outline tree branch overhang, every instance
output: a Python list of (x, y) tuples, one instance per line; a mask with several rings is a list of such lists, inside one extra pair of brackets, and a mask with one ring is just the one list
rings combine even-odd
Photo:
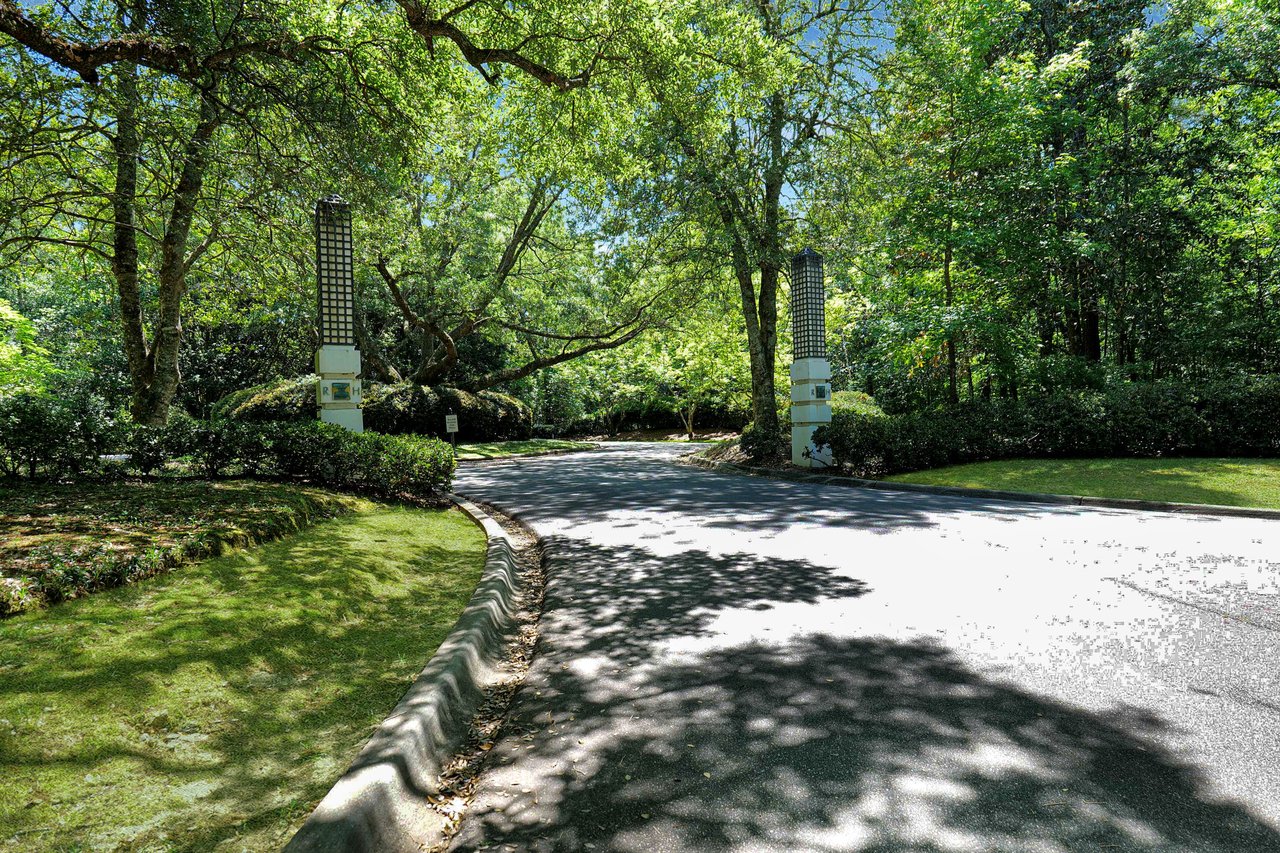
[[(246, 55), (261, 55), (292, 59), (311, 49), (336, 45), (328, 36), (286, 37), (240, 42), (203, 55), (189, 44), (142, 34), (129, 34), (95, 43), (80, 41), (55, 33), (27, 15), (16, 0), (0, 0), (0, 31), (28, 49), (77, 74), (89, 85), (100, 83), (100, 68), (118, 62), (131, 62), (189, 80), (195, 80), (206, 72), (226, 69)], [(489, 66), (504, 65), (516, 68), (544, 84), (564, 91), (588, 85), (595, 62), (578, 74), (565, 75), (533, 60), (518, 49), (479, 46), (452, 21), (453, 16), (471, 3), (437, 17), (432, 17), (418, 0), (397, 0), (411, 29), (430, 44), (437, 38), (446, 39), (457, 46), (466, 61), (492, 83), (498, 79)]]

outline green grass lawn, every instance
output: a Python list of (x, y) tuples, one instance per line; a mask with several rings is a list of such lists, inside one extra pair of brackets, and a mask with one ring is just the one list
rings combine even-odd
[(0, 621), (0, 848), (27, 851), (107, 849), (200, 851), (279, 849), (354, 757), (452, 627), (478, 582), (486, 543), (481, 532), (457, 510), (417, 510), (363, 502), (357, 513), (323, 522), (259, 548), (232, 553), (164, 575)]
[(463, 444), (457, 447), (457, 459), (462, 460), (479, 460), (544, 453), (554, 451), (588, 450), (597, 446), (593, 442), (551, 439), (533, 439), (529, 440)]
[(887, 480), (912, 483), (1061, 494), (1236, 506), (1280, 508), (1280, 460), (1270, 459), (1164, 459), (1015, 460), (977, 463), (891, 476)]

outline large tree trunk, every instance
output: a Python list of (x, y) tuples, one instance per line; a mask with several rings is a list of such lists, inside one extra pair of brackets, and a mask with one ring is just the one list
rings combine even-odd
[(775, 377), (777, 328), (776, 298), (779, 275), (778, 266), (761, 263), (759, 301), (754, 305), (757, 321), (754, 336), (748, 325), (749, 348), (752, 379), (752, 400), (753, 416), (758, 428), (770, 432), (776, 432), (780, 430), (776, 398)]
[[(752, 382), (752, 410), (757, 428), (767, 433), (778, 433), (781, 428), (777, 410), (775, 374), (777, 335), (777, 294), (783, 258), (780, 198), (785, 179), (784, 144), (785, 111), (782, 99), (775, 93), (767, 101), (769, 107), (767, 131), (768, 153), (764, 175), (762, 205), (763, 218), (758, 233), (756, 249), (759, 278), (758, 293), (752, 286), (750, 269), (738, 258), (734, 259), (740, 287), (747, 326)], [(777, 20), (766, 13), (766, 31), (776, 39)]]
[(776, 353), (776, 291), (778, 280), (778, 270), (775, 264), (772, 268), (772, 278), (766, 275), (766, 264), (760, 263), (761, 282), (758, 298), (755, 283), (755, 271), (737, 228), (737, 224), (727, 204), (721, 203), (720, 208), (722, 220), (731, 237), (731, 261), (740, 292), (740, 303), (747, 337), (751, 382), (752, 419), (758, 429), (770, 432), (780, 431), (775, 395), (774, 372)]
[(150, 383), (150, 372), (139, 286), (138, 242), (135, 215), (139, 145), (136, 113), (138, 99), (136, 66), (121, 64), (117, 77), (117, 126), (113, 144), (115, 163), (115, 184), (112, 195), (113, 233), (112, 271), (119, 299), (124, 352), (135, 403), (134, 418), (138, 417), (136, 403), (145, 394)]
[(214, 101), (206, 95), (202, 95), (198, 122), (184, 150), (182, 168), (162, 241), (158, 280), (158, 314), (149, 354), (150, 380), (142, 394), (134, 392), (133, 417), (139, 423), (162, 424), (167, 420), (169, 407), (177, 391), (180, 380), (179, 352), (183, 333), (181, 315), (182, 301), (187, 291), (186, 276), (192, 260), (187, 253), (190, 231), (203, 182), (209, 163), (212, 138), (220, 123), (220, 112)]

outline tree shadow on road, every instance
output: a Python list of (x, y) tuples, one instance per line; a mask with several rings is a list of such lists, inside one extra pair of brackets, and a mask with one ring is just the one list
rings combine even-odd
[(662, 557), (639, 548), (555, 541), (543, 646), (513, 714), (455, 850), (512, 849), (524, 851), (792, 851), (796, 850), (937, 853), (944, 851), (1135, 851), (1167, 853), (1247, 853), (1280, 850), (1280, 836), (1237, 805), (1212, 800), (1198, 771), (1165, 747), (1166, 724), (1139, 709), (1123, 708), (1102, 715), (1048, 699), (973, 670), (937, 643), (812, 635), (786, 644), (734, 643), (717, 630), (722, 621), (780, 605), (855, 598), (869, 592), (863, 583), (822, 565), (693, 551)]
[[(607, 513), (612, 524), (623, 529), (663, 515), (696, 513), (708, 529), (766, 532), (782, 529), (799, 521), (820, 526), (855, 528), (881, 533), (934, 526), (942, 515), (983, 515), (1014, 523), (1053, 514), (1104, 513), (1108, 510), (980, 498), (845, 488), (715, 472), (675, 464), (670, 457), (636, 457), (632, 451), (601, 451), (586, 455), (572, 455), (503, 465), (465, 468), (459, 474), (457, 490), (507, 509), (518, 505), (520, 518), (536, 526), (588, 519)], [(1216, 519), (1187, 519), (1187, 523), (1215, 523)]]

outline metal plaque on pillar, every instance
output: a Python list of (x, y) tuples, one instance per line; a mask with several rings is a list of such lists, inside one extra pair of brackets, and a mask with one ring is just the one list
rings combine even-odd
[(792, 259), (791, 274), (791, 314), (793, 347), (791, 411), (792, 431), (792, 463), (797, 466), (810, 467), (831, 465), (830, 447), (815, 447), (812, 434), (818, 427), (831, 422), (830, 391), (830, 371), (825, 342), (825, 288), (822, 256), (807, 247)]
[(320, 344), (316, 357), (316, 371), (320, 376), (317, 394), (321, 421), (337, 424), (355, 432), (363, 432), (363, 418), (361, 408), (361, 362), (354, 335), (355, 309), (353, 271), (352, 224), (349, 205), (339, 196), (333, 195), (317, 201), (315, 212), (315, 224), (318, 320)]

